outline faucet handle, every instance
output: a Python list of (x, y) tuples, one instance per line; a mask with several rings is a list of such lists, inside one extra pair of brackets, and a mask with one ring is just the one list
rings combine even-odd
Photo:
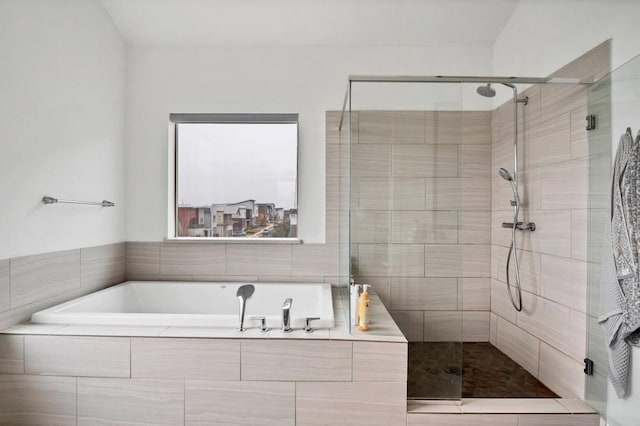
[(305, 320), (305, 324), (304, 331), (307, 333), (311, 333), (315, 330), (310, 326), (310, 322), (314, 320), (318, 320), (321, 318), (317, 317), (306, 317)]
[(266, 317), (264, 316), (253, 316), (249, 318), (252, 320), (258, 321), (262, 321), (261, 322), (260, 330), (263, 332), (267, 332), (271, 330), (266, 324)]

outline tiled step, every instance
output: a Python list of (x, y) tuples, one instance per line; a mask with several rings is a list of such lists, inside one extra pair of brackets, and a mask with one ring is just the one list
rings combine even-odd
[(464, 399), (460, 401), (408, 401), (408, 412), (407, 421), (409, 426), (422, 426), (433, 425), (446, 426), (450, 425), (473, 426), (584, 426), (599, 426), (599, 417), (590, 406), (580, 399), (495, 399)]

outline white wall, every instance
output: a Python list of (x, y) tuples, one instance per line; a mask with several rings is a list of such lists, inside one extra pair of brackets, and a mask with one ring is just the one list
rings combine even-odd
[[(2, 208), (0, 224), (0, 259), (10, 257), (117, 242), (124, 240), (124, 116), (125, 48), (108, 15), (96, 0), (3, 0), (0, 5), (0, 197)], [(107, 199), (116, 202), (116, 208), (61, 205), (43, 205), (40, 201), (45, 194), (60, 198), (98, 200)]]
[(491, 67), (491, 48), (441, 46), (437, 47), (387, 47), (283, 46), (273, 47), (129, 47), (128, 54), (127, 96), (127, 241), (159, 241), (167, 236), (167, 126), (169, 114), (173, 112), (291, 112), (300, 114), (299, 217), (299, 235), (305, 242), (324, 243), (324, 172), (325, 110), (341, 110), (348, 74), (489, 74)]
[[(493, 50), (493, 65), (495, 74), (504, 75), (522, 75), (545, 76), (604, 41), (612, 38), (612, 69), (617, 68), (640, 53), (640, 26), (637, 21), (640, 14), (640, 2), (632, 0), (611, 0), (607, 1), (593, 0), (520, 0), (505, 27), (495, 42)], [(638, 424), (638, 407), (640, 403), (640, 350), (634, 349), (632, 355), (633, 359), (631, 393), (626, 400), (618, 400), (613, 389), (609, 388), (607, 399), (607, 414), (612, 425), (625, 425)], [(619, 130), (629, 125), (635, 125), (635, 131), (640, 126), (640, 122), (636, 117), (633, 121), (626, 120), (631, 115), (615, 109), (614, 104), (613, 131), (614, 151), (617, 144)], [(616, 88), (614, 83), (614, 98)]]

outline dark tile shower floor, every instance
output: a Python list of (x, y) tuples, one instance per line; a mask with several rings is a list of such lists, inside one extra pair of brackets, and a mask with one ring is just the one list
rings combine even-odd
[[(462, 398), (559, 398), (556, 394), (550, 390), (522, 367), (492, 345), (488, 343), (429, 342), (409, 343), (408, 380), (408, 398), (451, 399), (459, 398), (462, 390)], [(462, 350), (462, 365), (460, 365), (460, 354)]]

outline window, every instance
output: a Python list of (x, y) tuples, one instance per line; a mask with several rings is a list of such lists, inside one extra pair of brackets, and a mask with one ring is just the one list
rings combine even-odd
[(171, 114), (171, 121), (175, 123), (175, 237), (230, 238), (254, 239), (259, 238), (297, 238), (297, 180), (298, 122), (297, 114)]

